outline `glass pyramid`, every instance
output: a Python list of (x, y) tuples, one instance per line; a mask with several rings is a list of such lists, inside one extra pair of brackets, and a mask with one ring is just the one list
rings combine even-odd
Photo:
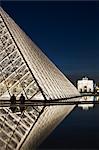
[[(37, 99), (44, 100), (52, 100), (55, 98), (64, 98), (74, 96), (79, 94), (77, 90), (70, 82), (60, 71), (47, 57), (40, 49), (39, 47), (34, 44), (31, 40), (20, 28), (8, 15), (1, 7), (0, 10), (0, 100), (10, 100), (11, 94), (15, 94), (17, 101), (21, 94), (25, 96), (26, 100), (32, 100)], [(27, 149), (28, 150), (33, 149), (33, 147), (37, 147), (42, 141), (57, 125), (73, 108), (75, 106), (52, 106), (48, 107), (42, 106), (37, 106), (33, 107), (28, 107), (22, 114), (17, 109), (16, 113), (12, 113), (9, 107), (1, 107), (0, 110), (0, 150), (17, 150), (21, 149), (23, 150)]]

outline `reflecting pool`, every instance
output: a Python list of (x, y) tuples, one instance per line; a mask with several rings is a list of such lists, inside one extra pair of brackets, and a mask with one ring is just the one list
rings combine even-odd
[[(40, 146), (39, 149), (73, 149), (86, 149), (99, 149), (99, 104), (81, 104), (77, 106), (79, 107), (75, 107), (75, 108), (61, 123), (52, 133)], [(84, 97), (79, 100), (91, 101), (99, 101), (99, 97)]]

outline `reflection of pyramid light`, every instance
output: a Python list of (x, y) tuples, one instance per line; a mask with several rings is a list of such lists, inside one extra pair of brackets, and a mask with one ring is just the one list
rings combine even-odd
[(98, 97), (97, 95), (96, 100), (99, 101), (99, 96)]
[[(88, 110), (89, 108), (93, 108), (94, 104), (79, 104), (78, 107), (80, 107), (84, 110)], [(82, 101), (93, 101), (94, 99), (94, 97), (93, 96), (89, 97), (90, 96), (86, 97), (88, 96), (84, 97), (83, 97), (79, 100)]]
[[(22, 92), (28, 101), (28, 99), (34, 100), (35, 99), (47, 100), (57, 98), (63, 98), (71, 96), (79, 95), (77, 90), (70, 82), (57, 68), (42, 52), (26, 35), (16, 24), (1, 8), (0, 11), (0, 71), (0, 100), (4, 99), (9, 100), (11, 96), (14, 92), (18, 100)], [(0, 108), (0, 126), (3, 130), (0, 130), (0, 150), (18, 150), (20, 149), (25, 150), (29, 150), (34, 148), (32, 147), (37, 147), (48, 135), (69, 113), (75, 106), (52, 106), (48, 107), (42, 106), (37, 106), (35, 107), (29, 107), (21, 114), (18, 109), (16, 113), (12, 113), (9, 108)]]

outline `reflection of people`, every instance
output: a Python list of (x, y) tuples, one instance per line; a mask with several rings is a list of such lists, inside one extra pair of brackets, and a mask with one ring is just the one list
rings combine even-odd
[(13, 94), (10, 99), (11, 104), (10, 107), (11, 111), (14, 113), (16, 109), (16, 105), (15, 107), (16, 103), (16, 98), (14, 94)]
[(20, 100), (20, 111), (23, 112), (25, 108), (24, 103), (25, 105), (25, 98), (22, 93), (19, 100)]

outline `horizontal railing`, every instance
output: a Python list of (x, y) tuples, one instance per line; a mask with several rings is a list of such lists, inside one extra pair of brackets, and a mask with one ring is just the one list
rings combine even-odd
[[(67, 98), (61, 98), (50, 100), (45, 100), (47, 101), (41, 100), (25, 100), (25, 103), (23, 104), (21, 104), (19, 100), (18, 101), (17, 99), (15, 104), (11, 104), (10, 100), (0, 100), (0, 107), (16, 107), (14, 106), (19, 107), (21, 107), (26, 106), (24, 107), (33, 106), (46, 106), (61, 105), (71, 105), (86, 104), (99, 104), (99, 101), (90, 101), (86, 100), (82, 101), (76, 99), (80, 99), (78, 98), (83, 97), (87, 96), (85, 97), (95, 96), (99, 96), (99, 94), (90, 94), (86, 95), (88, 94), (84, 94), (82, 95), (69, 97)], [(73, 102), (72, 100), (73, 98)], [(74, 100), (75, 99), (77, 100)]]

